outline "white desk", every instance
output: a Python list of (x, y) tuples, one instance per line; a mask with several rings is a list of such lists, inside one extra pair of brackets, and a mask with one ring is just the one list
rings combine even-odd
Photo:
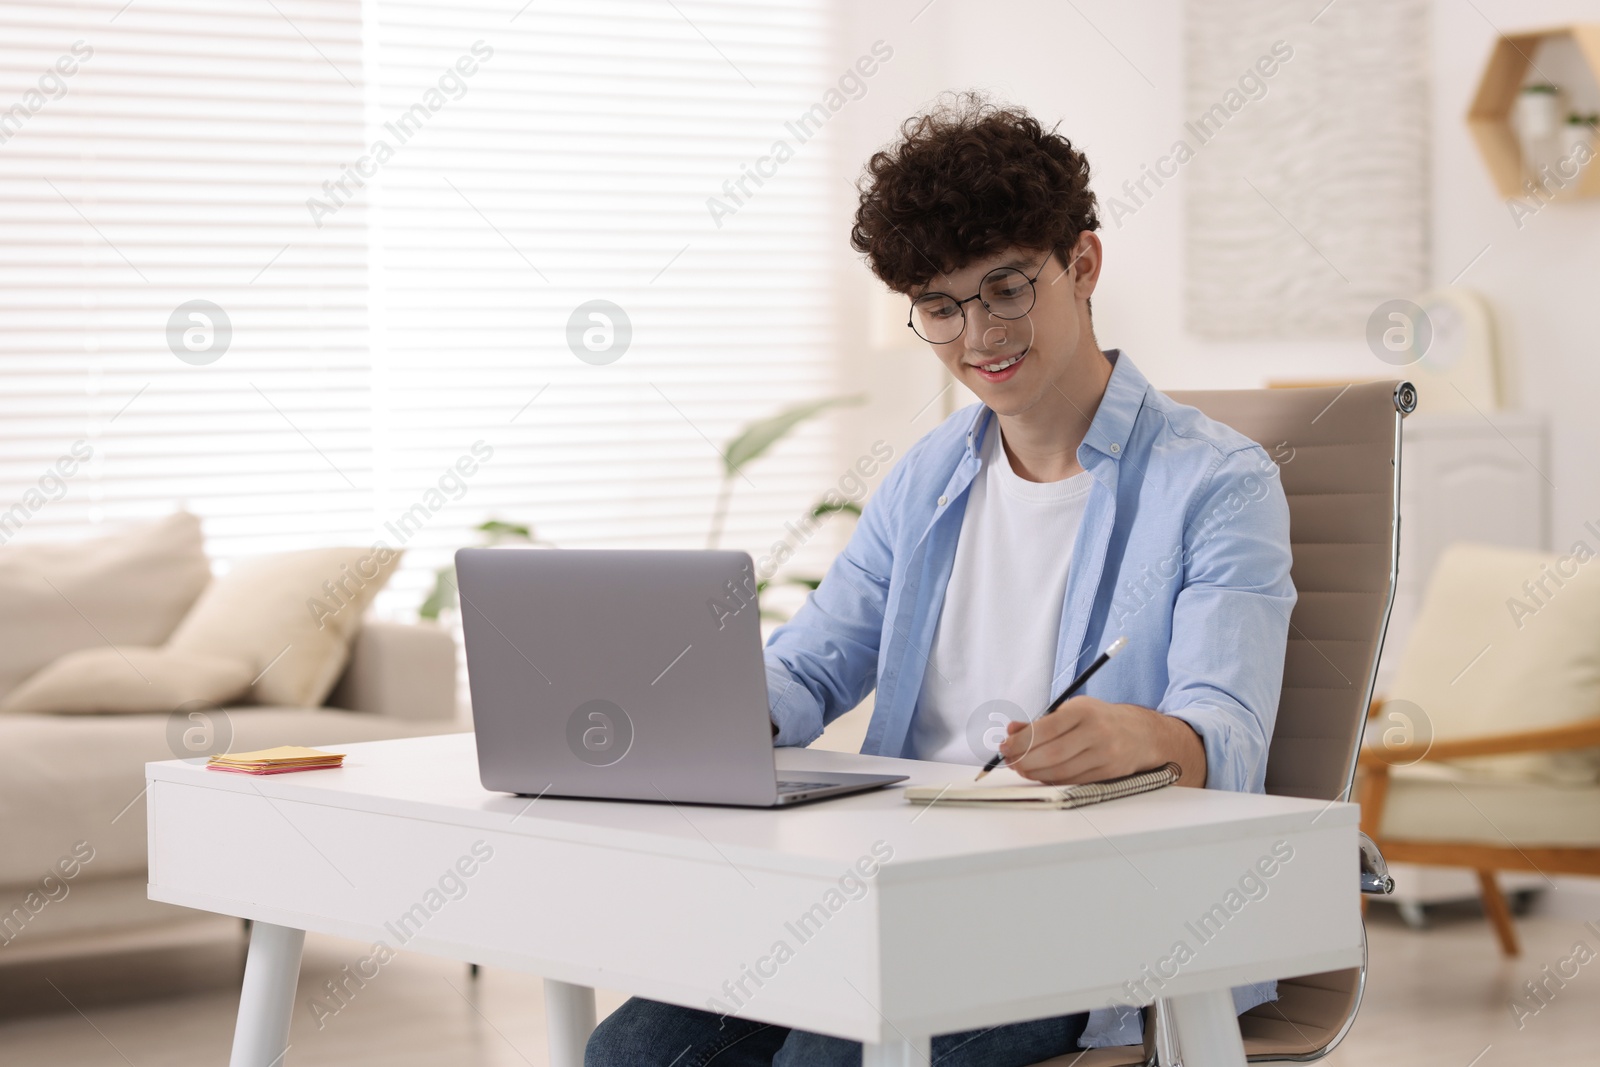
[[(214, 772), (182, 760), (147, 765), (151, 899), (254, 920), (231, 1067), (275, 1067), (284, 1062), (291, 1016), (312, 1025), (312, 1010), (294, 994), (305, 930), (544, 975), (553, 1065), (577, 1067), (594, 1020), (594, 986), (702, 1008), (714, 997), (743, 1016), (863, 1041), (867, 1065), (926, 1063), (930, 1035), (1088, 1009), (1130, 999), (1123, 983), (1144, 979), (1147, 992), (1173, 998), (1173, 1015), (1188, 1067), (1244, 1063), (1227, 988), (1249, 982), (1356, 966), (1361, 953), (1355, 806), (1175, 788), (1072, 812), (1001, 812), (909, 806), (896, 788), (777, 811), (541, 799), (487, 793), (479, 786), (471, 734), (344, 745), (343, 769), (259, 777)], [(779, 750), (782, 767), (898, 771), (920, 784), (970, 779), (973, 769), (816, 751)], [(838, 892), (841, 875), (892, 849), (856, 900)], [(1257, 884), (1245, 877), (1276, 847), (1294, 853)], [(1241, 878), (1258, 898), (1227, 911)], [(1218, 905), (1217, 933), (1194, 925)], [(1172, 955), (1181, 940), (1193, 955), (1179, 967)]]

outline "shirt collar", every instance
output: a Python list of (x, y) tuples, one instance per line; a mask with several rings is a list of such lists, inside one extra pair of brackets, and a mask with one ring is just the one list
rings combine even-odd
[[(1086, 460), (1083, 449), (1089, 449), (1115, 460), (1124, 454), (1149, 387), (1148, 381), (1121, 349), (1110, 349), (1103, 354), (1112, 364), (1111, 376), (1079, 452), (1080, 464)], [(985, 406), (978, 406), (968, 430), (965, 449), (967, 458), (978, 461), (987, 433), (994, 429), (993, 411)]]
[(1083, 449), (1089, 449), (1118, 460), (1125, 452), (1137, 418), (1149, 388), (1149, 382), (1119, 348), (1105, 351), (1106, 358), (1112, 362), (1112, 373), (1080, 450), (1080, 463), (1085, 459)]

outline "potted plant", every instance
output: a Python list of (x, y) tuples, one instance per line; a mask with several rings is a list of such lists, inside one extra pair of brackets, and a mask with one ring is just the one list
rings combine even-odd
[[(452, 563), (436, 570), (434, 585), (418, 611), (420, 618), (438, 621), (442, 613), (457, 611), (459, 607), (459, 595)], [(531, 525), (514, 523), (496, 519), (490, 519), (474, 528), (485, 536), (482, 543), (489, 547), (509, 542), (514, 542), (545, 547), (555, 547), (552, 543), (538, 538)]]
[(723, 450), (723, 477), (713, 512), (707, 547), (716, 548), (719, 544), (735, 480), (742, 475), (743, 469), (804, 422), (833, 407), (860, 404), (866, 400), (862, 394), (807, 401), (788, 407), (771, 416), (746, 424)]
[[(765, 453), (801, 424), (834, 407), (860, 404), (866, 400), (861, 394), (826, 398), (803, 402), (786, 408), (771, 416), (745, 424), (723, 450), (723, 475), (713, 512), (707, 547), (716, 548), (720, 541), (735, 480), (741, 476), (745, 467)], [(769, 598), (761, 597), (773, 584), (774, 578), (758, 576), (757, 589), (761, 618), (773, 621), (786, 621), (789, 615), (772, 607)], [(810, 510), (810, 518), (821, 518), (840, 512), (860, 515), (859, 506), (847, 501), (835, 504), (819, 500)], [(782, 582), (815, 590), (821, 582), (820, 578), (790, 576)]]
[[(866, 400), (862, 395), (831, 397), (807, 401), (785, 408), (773, 415), (745, 424), (721, 451), (723, 462), (723, 476), (713, 508), (706, 548), (716, 548), (720, 542), (735, 480), (742, 476), (745, 468), (763, 455), (801, 424), (834, 407), (860, 404)], [(437, 621), (441, 615), (458, 609), (458, 596), (452, 563), (437, 570), (433, 588), (419, 609), (420, 617)], [(555, 544), (537, 537), (531, 525), (492, 519), (477, 526), (476, 530), (485, 535), (484, 544), (490, 547), (511, 542), (554, 548)], [(837, 503), (818, 501), (810, 511), (811, 518), (822, 518), (835, 513), (860, 514), (859, 506), (849, 501)], [(796, 577), (785, 581), (814, 590), (820, 583), (820, 578)], [(758, 595), (772, 583), (770, 577), (758, 580)], [(783, 619), (780, 613), (764, 611), (763, 617)]]
[(1553, 136), (1560, 124), (1561, 92), (1557, 86), (1546, 83), (1537, 83), (1524, 86), (1520, 91), (1515, 106), (1514, 123), (1520, 137), (1531, 140)]
[(1575, 163), (1581, 163), (1592, 157), (1595, 149), (1596, 130), (1600, 123), (1600, 113), (1583, 114), (1571, 112), (1561, 130), (1560, 154), (1563, 161), (1569, 160)]
[(1517, 97), (1512, 118), (1512, 124), (1516, 133), (1525, 172), (1531, 176), (1537, 175), (1542, 167), (1554, 164), (1556, 159), (1555, 151), (1562, 110), (1561, 90), (1556, 86), (1545, 82), (1524, 86)]

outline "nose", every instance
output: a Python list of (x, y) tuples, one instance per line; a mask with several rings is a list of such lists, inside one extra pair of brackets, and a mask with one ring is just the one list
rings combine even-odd
[(965, 308), (964, 342), (969, 352), (986, 353), (1004, 345), (1008, 338), (1006, 322), (992, 316), (980, 302), (975, 301)]

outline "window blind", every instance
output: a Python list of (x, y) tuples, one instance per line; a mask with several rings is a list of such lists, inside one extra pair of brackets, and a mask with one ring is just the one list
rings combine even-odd
[[(492, 516), (532, 523), (542, 537), (562, 546), (704, 547), (722, 468), (719, 450), (742, 422), (832, 389), (830, 299), (825, 224), (830, 196), (826, 143), (811, 143), (729, 217), (715, 218), (707, 204), (785, 134), (783, 124), (812, 103), (827, 77), (824, 5), (812, 2), (745, 4), (615, 0), (562, 7), (377, 1), (378, 111), (395, 154), (375, 176), (383, 248), (374, 254), (387, 308), (377, 339), (385, 369), (385, 515), (406, 515), (477, 441), (492, 450), (444, 516), (413, 533), (407, 548), (433, 567), (460, 541), (462, 521)], [(724, 546), (758, 548), (783, 535), (834, 478), (824, 430), (805, 429), (737, 479)], [(626, 315), (632, 341), (615, 362), (588, 362), (573, 351), (567, 328), (575, 310), (592, 300), (608, 300)], [(402, 145), (392, 130), (436, 89), (444, 98)]]
[[(80, 440), (93, 456), (20, 523), (16, 538), (38, 539), (186, 506), (204, 517), (210, 551), (221, 560), (313, 544), (383, 541), (409, 554), (380, 604), (389, 615), (414, 610), (438, 565), (487, 517), (527, 522), (560, 546), (703, 546), (721, 476), (720, 449), (743, 421), (833, 391), (832, 346), (828, 130), (800, 143), (785, 127), (815, 104), (831, 78), (825, 5), (818, 0), (753, 4), (603, 0), (568, 11), (533, 4), (304, 0), (215, 5), (196, 0), (9, 4), (0, 13), (0, 180), (3, 418), (0, 511), (27, 497), (51, 464)], [(758, 550), (780, 537), (837, 478), (824, 424), (809, 424), (737, 480), (723, 545)], [(780, 137), (798, 147), (757, 186), (747, 175)], [(620, 357), (585, 346), (632, 333)], [(73, 74), (55, 67), (81, 41)]]
[[(320, 540), (365, 537), (371, 516), (372, 396), (366, 301), (368, 252), (364, 214), (359, 207), (319, 232), (303, 225), (303, 198), (363, 141), (362, 28), (360, 0), (277, 0), (272, 4), (15, 1), (0, 7), (0, 370), (3, 379), (0, 466), (0, 540), (90, 533), (94, 524), (159, 514), (185, 504), (205, 518), (210, 549), (224, 559)], [(178, 358), (168, 341), (168, 323), (181, 306), (198, 299), (223, 310), (198, 320), (178, 314)], [(55, 480), (47, 472), (76, 447), (90, 458)]]

